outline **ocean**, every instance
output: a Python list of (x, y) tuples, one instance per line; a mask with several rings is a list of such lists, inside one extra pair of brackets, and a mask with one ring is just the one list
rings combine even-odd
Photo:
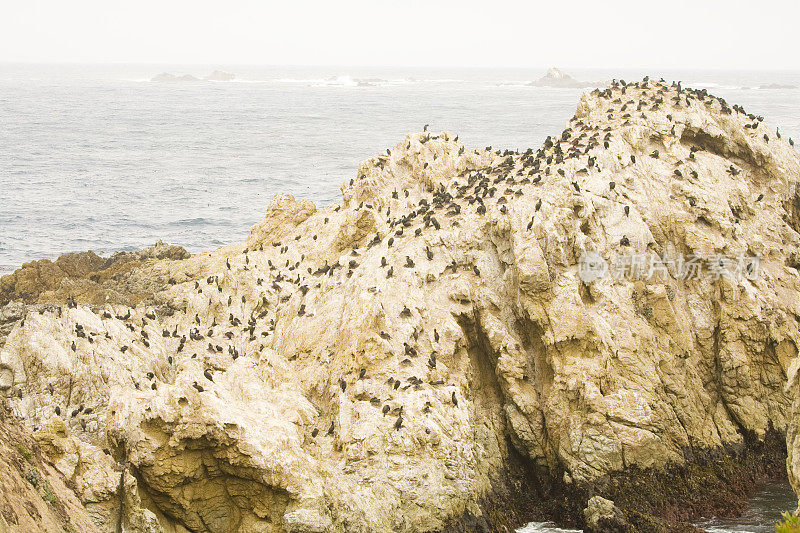
[[(340, 185), (355, 176), (358, 162), (395, 145), (409, 132), (420, 131), (427, 123), (432, 131), (447, 130), (457, 134), (467, 147), (538, 148), (547, 135), (560, 134), (585, 89), (534, 88), (527, 83), (544, 75), (545, 68), (528, 70), (266, 67), (211, 65), (46, 65), (0, 64), (0, 274), (11, 272), (25, 262), (90, 249), (101, 254), (140, 249), (160, 240), (197, 252), (244, 240), (251, 226), (262, 219), (272, 196), (287, 192), (325, 206), (340, 200)], [(800, 141), (800, 71), (758, 72), (565, 69), (578, 80), (641, 79), (644, 75), (682, 81), (684, 86), (703, 88), (765, 118), (767, 124)], [(794, 503), (786, 483), (760, 491), (753, 499), (753, 519), (703, 522), (711, 531), (770, 531), (781, 510)], [(217, 69), (236, 74), (234, 81), (157, 82), (150, 79), (163, 72), (204, 77)], [(531, 524), (520, 531), (563, 531), (546, 524)]]

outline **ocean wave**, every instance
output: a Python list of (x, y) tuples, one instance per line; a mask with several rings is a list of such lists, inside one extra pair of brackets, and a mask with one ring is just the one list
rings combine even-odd
[(693, 83), (689, 84), (693, 87), (698, 88), (707, 88), (709, 89), (722, 87), (719, 84), (711, 82), (705, 82), (703, 83)]
[(430, 79), (426, 78), (422, 79), (410, 78), (408, 79), (412, 82), (431, 83), (466, 83), (467, 80), (451, 78), (434, 78)]
[(210, 219), (202, 217), (196, 217), (198, 218), (184, 219), (174, 221), (169, 224), (171, 226), (177, 226), (181, 227), (186, 226), (200, 225), (205, 224), (212, 223), (214, 222)]
[(302, 84), (314, 86), (343, 86), (352, 87), (358, 85), (357, 79), (346, 75), (324, 78), (281, 78), (276, 81), (283, 83), (298, 84)]
[[(168, 228), (181, 228), (186, 230), (200, 226), (210, 226), (215, 228), (226, 227), (238, 227), (237, 222), (221, 218), (196, 217), (171, 221), (160, 226)], [(219, 211), (224, 211), (227, 209), (219, 209)], [(158, 229), (159, 225), (154, 228)]]
[(279, 80), (271, 79), (245, 79), (237, 78), (224, 83), (237, 84), (273, 84)]
[(746, 90), (750, 88), (750, 87), (735, 85), (728, 85), (710, 82), (693, 83), (687, 82), (683, 85), (686, 85), (696, 89), (721, 90)]
[(527, 87), (531, 86), (529, 81), (518, 81), (504, 80), (495, 82), (495, 84), (489, 87)]
[(761, 90), (797, 90), (798, 86), (790, 84), (774, 83), (769, 83), (771, 84), (761, 85), (755, 88)]
[(711, 90), (751, 91), (787, 91), (797, 90), (798, 86), (787, 84), (773, 84), (745, 86), (725, 85), (704, 86), (705, 85), (691, 85), (695, 88), (707, 88)]

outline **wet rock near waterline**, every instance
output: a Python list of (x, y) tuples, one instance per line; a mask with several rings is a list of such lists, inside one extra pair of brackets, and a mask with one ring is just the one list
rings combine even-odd
[(613, 501), (598, 496), (594, 496), (588, 500), (587, 507), (583, 510), (586, 526), (585, 531), (592, 533), (625, 533), (634, 531), (633, 527), (624, 517), (623, 513), (615, 506)]

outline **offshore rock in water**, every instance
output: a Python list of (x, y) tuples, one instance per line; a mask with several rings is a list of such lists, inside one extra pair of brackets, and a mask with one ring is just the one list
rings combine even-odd
[(232, 81), (236, 78), (235, 74), (229, 72), (218, 70), (216, 70), (201, 79), (191, 74), (176, 75), (169, 73), (160, 73), (149, 80), (153, 82), (174, 83), (186, 82), (195, 83), (203, 81), (214, 81), (223, 82)]
[(211, 81), (232, 81), (236, 78), (235, 74), (229, 72), (218, 70), (216, 70), (204, 78), (204, 80)]
[[(644, 81), (585, 94), (565, 132), (524, 153), (466, 149), (451, 133), (412, 133), (386, 153), (362, 162), (353, 180), (342, 187), (343, 204), (322, 209), (288, 196), (277, 196), (246, 242), (184, 259), (149, 261), (130, 271), (124, 286), (145, 286), (154, 292), (134, 308), (118, 302), (52, 306), (29, 314), (10, 333), (0, 359), (14, 374), (10, 403), (77, 487), (87, 508), (118, 513), (105, 485), (113, 461), (95, 461), (104, 448), (129, 471), (124, 521), (128, 530), (187, 528), (200, 531), (451, 531), (509, 529), (536, 518), (584, 527), (584, 509), (593, 496), (608, 500), (638, 531), (667, 531), (703, 512), (737, 512), (755, 478), (781, 471), (790, 401), (784, 379), (798, 348), (800, 225), (800, 159), (790, 144), (754, 117), (709, 94), (662, 82)], [(584, 283), (578, 266), (583, 252), (595, 250), (604, 258), (666, 252), (712, 257), (760, 255), (758, 276), (705, 276), (688, 280), (661, 275), (639, 279), (606, 276)]]
[(536, 80), (529, 83), (530, 86), (539, 87), (564, 88), (586, 88), (603, 86), (607, 82), (586, 82), (577, 80), (555, 67), (550, 67), (547, 72), (546, 75)]

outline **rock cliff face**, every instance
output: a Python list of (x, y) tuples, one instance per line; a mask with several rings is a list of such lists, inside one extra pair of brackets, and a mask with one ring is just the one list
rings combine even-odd
[[(342, 188), (343, 203), (323, 210), (285, 195), (276, 197), (245, 243), (177, 261), (159, 261), (135, 271), (136, 280), (170, 279), (145, 304), (70, 304), (33, 311), (11, 331), (1, 354), (13, 405), (105, 531), (119, 511), (117, 460), (128, 470), (122, 516), (129, 531), (419, 531), (500, 529), (537, 516), (580, 525), (615, 521), (643, 531), (671, 528), (701, 511), (735, 512), (755, 478), (781, 471), (790, 398), (783, 385), (799, 344), (800, 288), (800, 159), (789, 143), (755, 117), (708, 94), (647, 80), (585, 94), (566, 130), (539, 149), (521, 153), (466, 150), (451, 133), (413, 133), (387, 153), (362, 162), (355, 178)], [(608, 258), (649, 253), (715, 256), (695, 280), (676, 279), (674, 270), (643, 279), (608, 276), (585, 282), (580, 259), (587, 250)], [(738, 276), (712, 276), (723, 257), (760, 256), (760, 264)]]
[(94, 533), (100, 531), (92, 521), (67, 480), (54, 467), (25, 427), (6, 412), (5, 406), (0, 406), (0, 477), (2, 484), (0, 491), (0, 531), (26, 533), (43, 532)]

